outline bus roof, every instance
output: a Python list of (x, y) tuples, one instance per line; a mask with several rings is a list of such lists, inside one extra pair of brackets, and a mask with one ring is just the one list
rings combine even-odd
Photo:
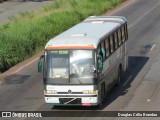
[(50, 40), (49, 41), (46, 46), (45, 49), (81, 49), (79, 48), (86, 49), (93, 49), (97, 48), (98, 45), (102, 38), (103, 38), (106, 36), (118, 27), (126, 22), (126, 20), (124, 17), (118, 16), (92, 16), (86, 19), (82, 22), (76, 25), (64, 32)]

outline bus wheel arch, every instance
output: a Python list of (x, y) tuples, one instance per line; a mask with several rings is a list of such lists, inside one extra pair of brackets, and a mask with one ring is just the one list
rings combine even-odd
[(122, 74), (123, 76), (123, 68), (121, 63), (118, 68), (118, 72), (117, 77), (116, 86), (119, 86), (121, 83), (123, 79)]
[(106, 94), (105, 89), (105, 83), (104, 81), (101, 85), (101, 99), (103, 100), (105, 97), (105, 92)]
[(105, 82), (101, 83), (101, 88), (100, 101), (102, 101), (98, 104), (97, 108), (98, 106), (98, 109), (101, 109), (103, 106), (103, 101), (105, 97), (106, 93), (105, 88)]

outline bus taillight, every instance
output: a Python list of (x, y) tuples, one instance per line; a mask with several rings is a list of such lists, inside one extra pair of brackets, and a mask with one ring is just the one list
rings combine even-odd
[(82, 103), (82, 106), (91, 106), (91, 103)]

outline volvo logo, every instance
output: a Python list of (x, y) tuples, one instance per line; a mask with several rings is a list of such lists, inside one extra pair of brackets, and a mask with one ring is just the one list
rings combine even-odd
[(68, 94), (71, 94), (73, 92), (70, 90), (68, 90)]

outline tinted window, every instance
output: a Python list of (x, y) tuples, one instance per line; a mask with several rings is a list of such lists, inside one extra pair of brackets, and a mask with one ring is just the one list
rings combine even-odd
[(118, 42), (120, 46), (121, 44), (121, 30), (119, 28), (118, 33)]
[(109, 40), (108, 37), (105, 41), (106, 53), (106, 57), (110, 56), (109, 55)]
[(114, 44), (116, 50), (118, 47), (118, 40), (116, 32), (114, 34)]
[(114, 51), (113, 40), (113, 36), (111, 35), (109, 39), (110, 47), (110, 52), (112, 53)]
[(103, 62), (106, 58), (106, 54), (105, 56), (106, 52), (105, 45), (105, 41), (102, 41), (101, 44), (101, 49), (103, 58)]
[(122, 40), (124, 43), (125, 39), (125, 30), (123, 25), (121, 29), (122, 33)]

